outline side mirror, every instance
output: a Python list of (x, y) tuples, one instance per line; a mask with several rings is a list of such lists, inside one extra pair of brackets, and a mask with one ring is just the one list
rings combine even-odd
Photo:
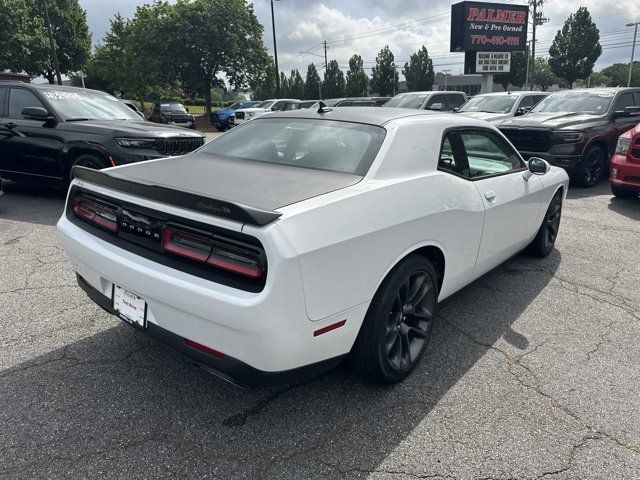
[(36, 120), (40, 120), (45, 121), (53, 118), (45, 108), (39, 107), (24, 107), (21, 113), (25, 119)]
[(532, 175), (544, 175), (549, 172), (550, 168), (550, 164), (545, 160), (541, 158), (535, 157), (531, 157), (528, 162), (528, 169), (523, 174), (524, 179), (528, 181)]
[(526, 114), (530, 111), (532, 107), (520, 107), (522, 108), (518, 108), (515, 113), (515, 116), (521, 116)]
[(433, 103), (431, 106), (427, 107), (427, 109), (432, 110), (439, 111), (443, 110), (444, 106), (442, 103), (438, 102), (437, 103)]
[(456, 107), (453, 109), (453, 113), (457, 113), (459, 111), (460, 107)]
[(189, 108), (187, 106), (186, 108), (186, 112), (190, 112)]

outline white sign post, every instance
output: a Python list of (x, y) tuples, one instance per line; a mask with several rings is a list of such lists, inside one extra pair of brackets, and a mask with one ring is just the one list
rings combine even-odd
[(491, 93), (493, 90), (493, 74), (510, 73), (511, 53), (509, 52), (476, 52), (476, 73), (482, 74), (481, 93)]

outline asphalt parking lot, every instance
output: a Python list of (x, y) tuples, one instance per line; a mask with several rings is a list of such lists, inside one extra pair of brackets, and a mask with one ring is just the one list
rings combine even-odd
[(543, 261), (519, 255), (442, 303), (433, 339), (420, 366), (407, 381), (392, 387), (371, 386), (342, 367), (299, 384), (244, 391), (195, 369), (176, 354), (100, 310), (76, 285), (74, 273), (56, 242), (55, 225), (65, 201), (59, 192), (5, 183), (5, 193), (0, 202), (0, 478), (336, 478), (567, 479), (640, 478), (640, 200), (613, 199), (605, 182), (590, 190), (571, 190), (565, 206), (556, 252)]

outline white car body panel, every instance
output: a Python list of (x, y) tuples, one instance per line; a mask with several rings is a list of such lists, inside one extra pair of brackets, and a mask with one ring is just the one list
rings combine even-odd
[[(95, 237), (63, 216), (58, 223), (59, 240), (79, 274), (109, 299), (113, 282), (144, 298), (148, 305), (148, 321), (184, 337), (209, 346), (266, 373), (289, 370), (349, 353), (374, 294), (387, 273), (407, 255), (422, 247), (436, 247), (444, 254), (445, 266), (439, 300), (446, 298), (527, 245), (536, 234), (548, 204), (559, 188), (568, 189), (568, 178), (564, 170), (554, 167), (546, 174), (525, 180), (521, 171), (473, 182), (436, 169), (443, 134), (447, 128), (465, 126), (497, 129), (484, 122), (460, 115), (420, 113), (390, 121), (384, 127), (388, 134), (368, 172), (359, 183), (277, 209), (283, 216), (264, 226), (245, 224), (146, 199), (77, 180), (73, 182), (95, 192), (191, 220), (249, 234), (262, 242), (270, 268), (263, 291), (253, 293), (222, 285), (161, 265)], [(316, 337), (316, 329), (346, 319), (345, 326)], [(496, 194), (491, 202), (483, 196), (489, 190)]]
[(515, 96), (515, 101), (509, 112), (500, 113), (473, 111), (463, 112), (459, 112), (459, 114), (488, 122), (495, 126), (499, 126), (504, 121), (515, 117), (522, 101), (525, 96), (535, 95), (537, 96), (546, 95), (546, 92), (534, 91), (515, 91), (513, 92), (498, 92), (482, 94), (472, 98), (483, 97), (491, 97), (509, 95)]

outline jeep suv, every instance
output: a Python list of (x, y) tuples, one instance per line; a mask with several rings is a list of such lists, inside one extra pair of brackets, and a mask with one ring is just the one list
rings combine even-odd
[(578, 186), (589, 187), (595, 185), (608, 170), (608, 160), (614, 152), (618, 136), (637, 124), (640, 119), (640, 89), (636, 88), (586, 89), (562, 91), (551, 94), (534, 107), (528, 114), (504, 121), (499, 128), (509, 139), (525, 158), (540, 157), (557, 166), (563, 167), (568, 173), (573, 183)]
[(195, 129), (195, 117), (189, 114), (189, 110), (182, 103), (174, 101), (158, 102), (153, 104), (151, 113), (148, 119), (152, 122), (178, 126), (193, 129)]
[(78, 165), (97, 169), (168, 156), (188, 153), (204, 144), (204, 134), (166, 125), (157, 125), (142, 119), (132, 110), (116, 98), (103, 92), (87, 89), (54, 85), (40, 85), (0, 81), (0, 176), (8, 179), (34, 181), (64, 188), (69, 183), (73, 166)]

